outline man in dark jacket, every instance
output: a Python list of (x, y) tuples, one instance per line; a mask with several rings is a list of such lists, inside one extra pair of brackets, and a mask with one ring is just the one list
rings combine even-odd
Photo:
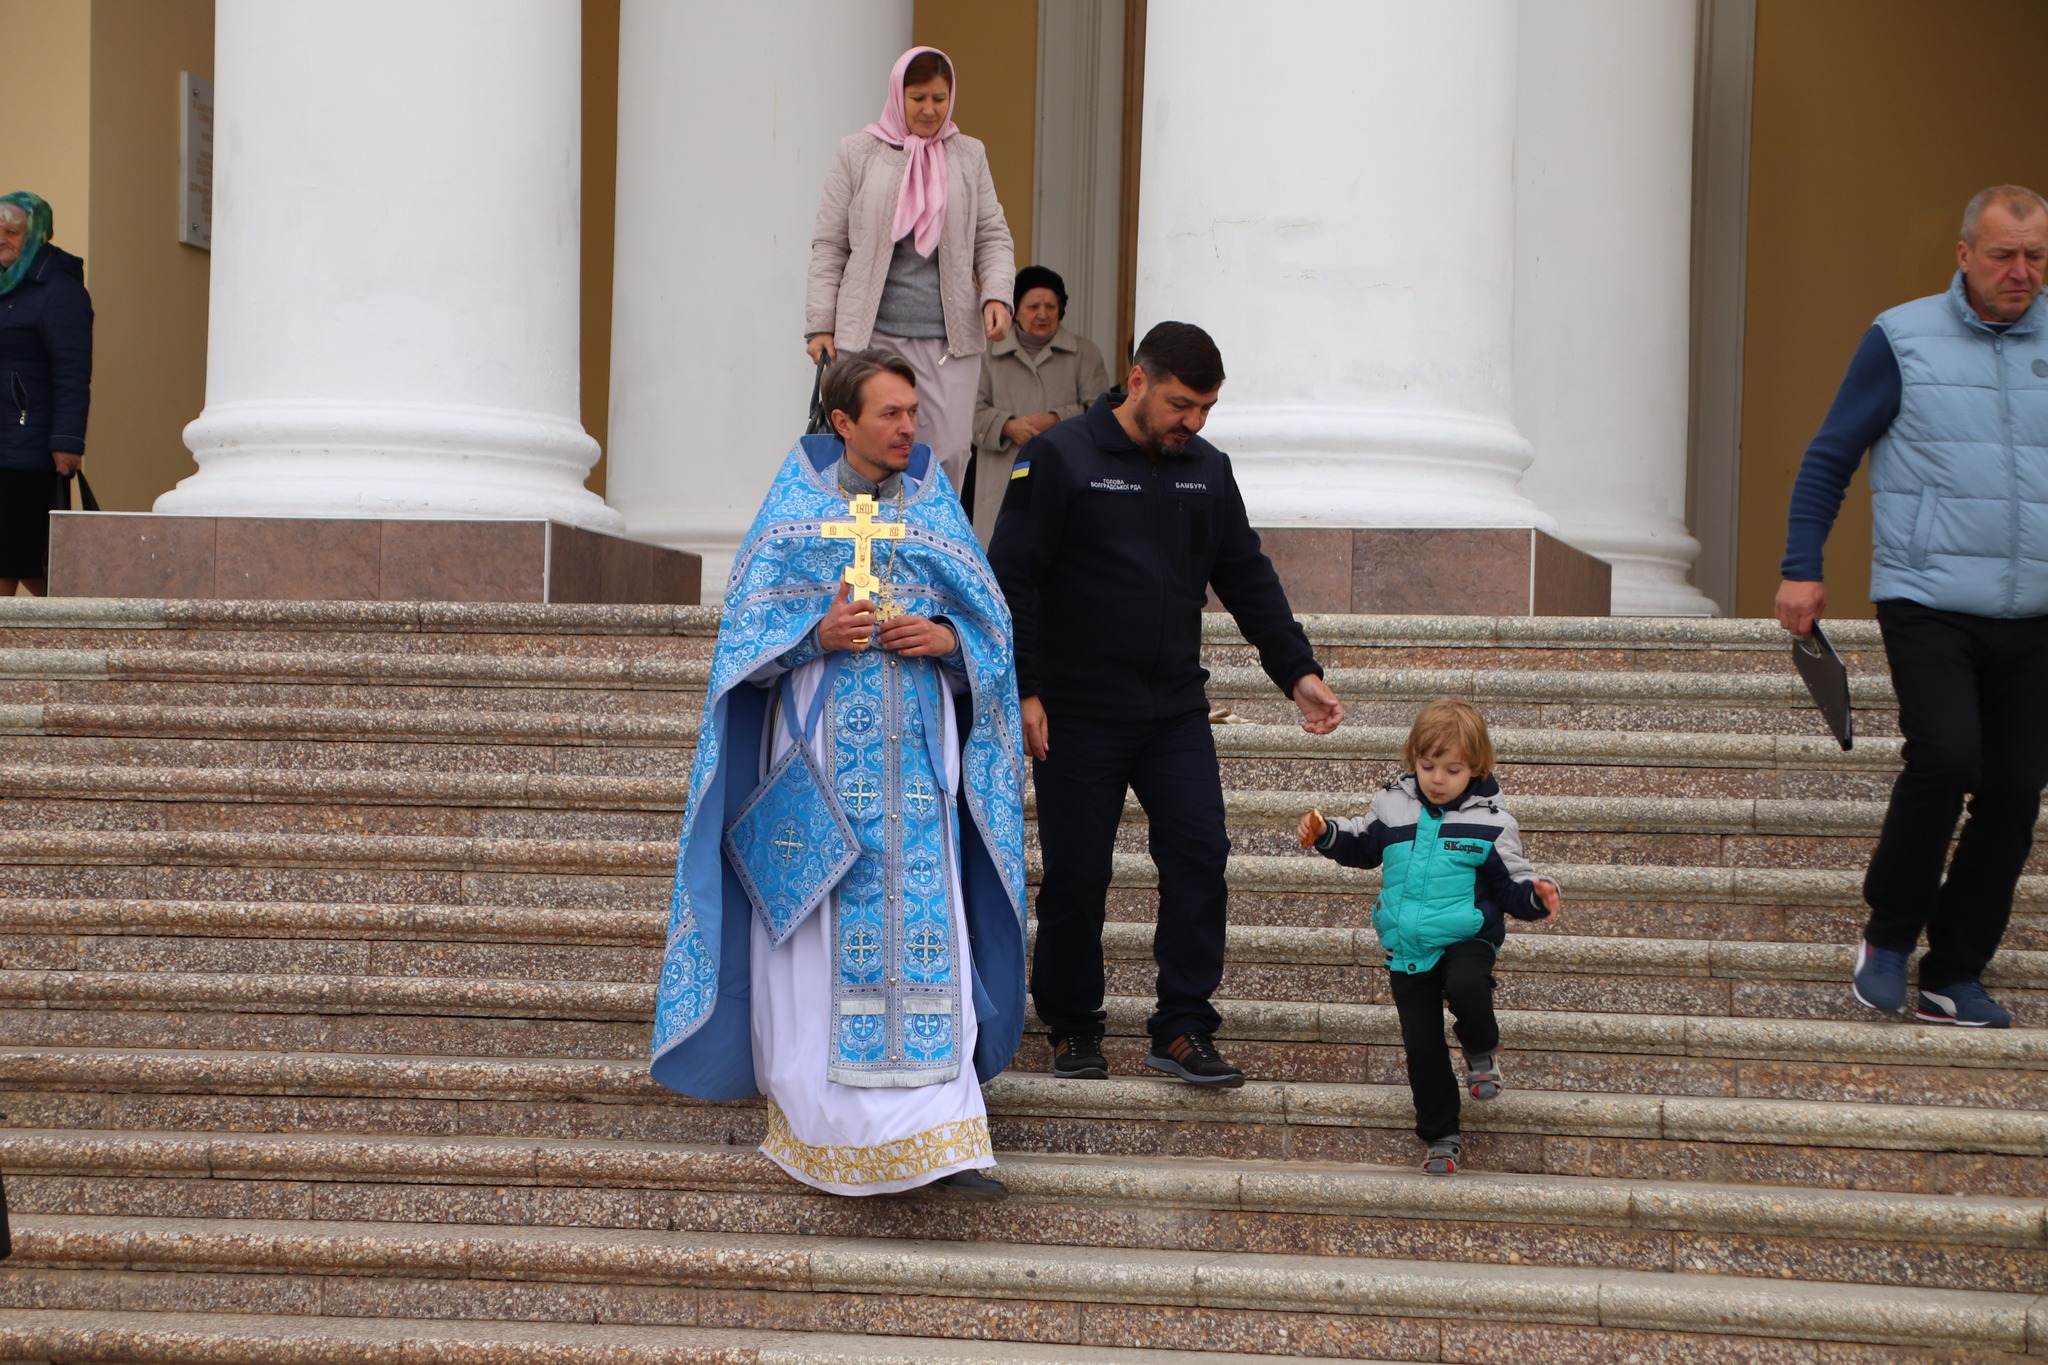
[(1013, 616), (1026, 745), (1033, 764), (1043, 865), (1031, 989), (1054, 1046), (1053, 1075), (1079, 1079), (1105, 1078), (1102, 936), (1114, 841), (1127, 789), (1135, 792), (1149, 818), (1149, 850), (1159, 872), (1160, 904), (1154, 950), (1159, 970), (1149, 1066), (1198, 1084), (1241, 1086), (1244, 1073), (1221, 1058), (1212, 1040), (1221, 1018), (1210, 1002), (1223, 968), (1229, 841), (1199, 653), (1207, 592), (1212, 585), (1277, 686), (1295, 700), (1310, 734), (1331, 732), (1343, 718), (1247, 515), (1226, 455), (1198, 437), (1225, 379), (1220, 354), (1204, 330), (1166, 321), (1145, 336), (1127, 378), (1127, 394), (1111, 393), (1035, 438), (1019, 453), (989, 552)]

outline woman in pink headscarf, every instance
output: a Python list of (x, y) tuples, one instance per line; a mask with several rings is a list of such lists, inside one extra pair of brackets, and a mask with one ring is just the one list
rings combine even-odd
[(984, 145), (953, 124), (954, 69), (938, 49), (917, 46), (896, 61), (881, 118), (842, 142), (826, 183), (815, 227), (807, 297), (806, 345), (813, 359), (873, 346), (903, 355), (917, 376), (918, 438), (932, 448), (958, 492), (967, 468), (982, 352), (1009, 331), (1015, 264), (1012, 238), (993, 186)]

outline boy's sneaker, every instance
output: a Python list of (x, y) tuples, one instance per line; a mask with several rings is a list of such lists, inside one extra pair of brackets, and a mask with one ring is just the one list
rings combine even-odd
[(1859, 945), (1852, 981), (1852, 992), (1859, 1001), (1870, 1008), (1889, 1014), (1898, 1014), (1906, 1006), (1908, 954), (1879, 948), (1864, 940)]
[(1462, 1159), (1462, 1142), (1459, 1136), (1454, 1135), (1436, 1139), (1430, 1142), (1426, 1159), (1422, 1167), (1424, 1173), (1435, 1175), (1446, 1175), (1455, 1174)]
[(1959, 982), (1936, 989), (1920, 988), (1914, 1016), (1921, 1021), (1967, 1027), (2010, 1028), (2013, 1016), (1992, 999), (1978, 982)]
[(1108, 1075), (1107, 1064), (1102, 1049), (1104, 1035), (1099, 1031), (1060, 1038), (1054, 1043), (1052, 1067), (1053, 1077), (1060, 1079), (1106, 1079)]
[(1468, 1091), (1473, 1099), (1483, 1101), (1490, 1100), (1498, 1096), (1503, 1087), (1497, 1054), (1495, 1050), (1481, 1053), (1466, 1053), (1467, 1072), (1466, 1083)]
[(1189, 1032), (1166, 1041), (1156, 1041), (1145, 1063), (1149, 1068), (1176, 1076), (1193, 1084), (1232, 1088), (1241, 1087), (1245, 1081), (1245, 1073), (1223, 1059), (1216, 1048), (1211, 1034), (1204, 1032)]

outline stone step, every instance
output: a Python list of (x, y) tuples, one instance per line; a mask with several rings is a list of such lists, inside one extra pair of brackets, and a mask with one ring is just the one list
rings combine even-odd
[[(592, 934), (581, 911), (565, 916), (514, 909), (144, 903), (130, 911), (120, 902), (6, 902), (0, 969), (83, 974), (266, 973), (362, 978), (648, 983), (657, 973), (666, 917), (610, 912)], [(1557, 933), (1513, 933), (1499, 955), (1497, 973), (1510, 993), (1540, 992), (1548, 981), (1605, 1003), (1569, 1005), (1547, 996), (1544, 1007), (1812, 1018), (1806, 1009), (1772, 1012), (1773, 991), (1789, 997), (1816, 983), (1835, 993), (1852, 967), (1852, 945), (1605, 937)], [(1384, 1001), (1383, 953), (1369, 928), (1238, 925), (1229, 929), (1224, 997), (1249, 1000)], [(1101, 936), (1110, 972), (1150, 972), (1152, 927), (1143, 923), (1111, 920)], [(2017, 993), (2048, 991), (2048, 952), (2007, 949), (1987, 969), (1986, 984)]]
[[(11, 827), (237, 832), (412, 833), (458, 836), (654, 840), (671, 836), (687, 790), (682, 778), (330, 769), (44, 764), (0, 765), (0, 813)], [(1880, 801), (1537, 795), (1516, 797), (1512, 804), (1536, 861), (1675, 862), (1696, 865), (1861, 866), (1886, 809)], [(1335, 813), (1368, 810), (1374, 792), (1256, 790), (1225, 792), (1226, 813), (1241, 851), (1263, 855), (1294, 851), (1292, 829), (1303, 811), (1312, 807)], [(1142, 848), (1144, 813), (1134, 797), (1126, 800), (1124, 846)]]
[[(1602, 658), (1622, 667), (1642, 652), (1682, 659), (1701, 671), (1755, 668), (1759, 659), (1776, 668), (1789, 658), (1789, 636), (1770, 618), (1723, 618), (1392, 616), (1351, 614), (1303, 614), (1298, 618), (1317, 649), (1332, 654), (1341, 649), (1465, 649), (1491, 651), (1504, 660), (1557, 649)], [(1846, 658), (1856, 653), (1881, 657), (1882, 637), (1875, 620), (1829, 620), (1829, 639)], [(1232, 620), (1220, 612), (1203, 617), (1203, 640), (1207, 648), (1248, 648)]]
[[(535, 1315), (565, 1316), (561, 1289), (592, 1282), (610, 1288), (611, 1320), (668, 1324), (715, 1299), (731, 1327), (843, 1326), (853, 1316), (868, 1330), (1005, 1337), (1026, 1340), (1074, 1333), (1113, 1344), (1211, 1342), (1220, 1338), (1250, 1348), (1239, 1314), (1267, 1319), (1269, 1340), (1345, 1346), (1341, 1354), (1459, 1359), (1454, 1335), (1490, 1325), (1547, 1324), (1549, 1357), (1565, 1361), (1608, 1359), (1648, 1337), (1680, 1357), (1728, 1335), (1806, 1345), (1840, 1341), (1892, 1348), (2024, 1355), (2039, 1295), (1845, 1285), (1682, 1272), (1655, 1273), (1248, 1253), (1221, 1258), (1198, 1252), (1104, 1249), (552, 1227), (466, 1227), (458, 1233), (440, 1225), (28, 1216), (17, 1231), (16, 1267), (0, 1276), (36, 1275), (45, 1302), (68, 1308), (106, 1304), (99, 1280), (137, 1263), (166, 1268), (194, 1294), (211, 1275), (232, 1275), (255, 1307), (291, 1312), (324, 1277), (345, 1276), (364, 1301), (395, 1306), (454, 1277), (473, 1290), (463, 1308), (498, 1320), (512, 1301), (533, 1299)], [(570, 1298), (582, 1318), (589, 1292)]]
[[(0, 1309), (0, 1352), (52, 1357), (83, 1365), (472, 1365), (925, 1365), (1259, 1365), (1316, 1365), (1327, 1357), (1137, 1349), (1090, 1343), (1059, 1345), (723, 1328), (662, 1326), (541, 1319), (526, 1321), (289, 1314), (90, 1310)], [(147, 1289), (169, 1277), (138, 1276), (110, 1285), (112, 1301), (148, 1301)], [(570, 1291), (562, 1297), (601, 1300), (598, 1293)], [(336, 1303), (329, 1311), (339, 1315), (352, 1305)]]
[[(312, 973), (376, 977), (510, 978), (522, 981), (652, 981), (667, 920), (657, 902), (641, 910), (618, 908), (52, 899), (0, 901), (0, 967), (43, 971)], [(1863, 1017), (1844, 1002), (1841, 986), (1852, 967), (1853, 945), (1690, 938), (1602, 937), (1569, 932), (1568, 926), (1519, 925), (1502, 951), (1498, 964), (1506, 997), (1554, 1008), (1701, 1012), (1775, 1017)], [(1248, 1000), (1383, 1001), (1382, 955), (1370, 930), (1352, 927), (1239, 924), (1229, 929), (1224, 997)], [(1102, 937), (1112, 990), (1138, 995), (1150, 990), (1152, 927), (1140, 919), (1111, 919)], [(2048, 990), (2048, 953), (2008, 948), (1992, 962), (1985, 980), (2002, 993)]]
[[(0, 704), (0, 735), (15, 737), (234, 741), (323, 740), (337, 744), (470, 744), (490, 746), (637, 745), (691, 749), (697, 733), (697, 716), (504, 712), (427, 708), (108, 705), (72, 703)], [(1656, 771), (1766, 771), (1838, 775), (1896, 773), (1900, 742), (1894, 737), (1871, 737), (1845, 753), (1830, 740), (1809, 736), (1500, 728), (1493, 731), (1502, 764), (1537, 771), (1554, 767), (1585, 767)], [(1339, 764), (1370, 764), (1378, 771), (1398, 761), (1408, 726), (1347, 725), (1328, 736), (1306, 736), (1297, 725), (1220, 724), (1213, 729), (1220, 760), (1227, 765)], [(1292, 768), (1268, 770), (1291, 778)], [(1272, 786), (1271, 780), (1239, 785)]]
[[(645, 1056), (653, 989), (636, 984), (292, 975), (0, 971), (0, 1046), (415, 1054), (631, 1061)], [(1533, 1092), (1744, 1097), (2048, 1110), (2048, 1035), (2026, 1024), (2044, 1013), (2040, 995), (1998, 990), (2023, 1024), (2013, 1030), (1964, 1030), (1883, 1020), (1851, 1002), (1842, 983), (1826, 987), (1826, 997), (1857, 1016), (1810, 1019), (1654, 1012), (1649, 1001), (1626, 1014), (1560, 1002), (1554, 982), (1504, 977), (1498, 999), (1511, 1088)], [(1398, 1023), (1389, 1004), (1220, 998), (1223, 1040), (1232, 1059), (1259, 1080), (1402, 1085), (1406, 1079)], [(1150, 995), (1108, 996), (1109, 1059), (1117, 1074), (1143, 1076)], [(1045, 1070), (1048, 1054), (1036, 1018), (1012, 1067), (1030, 1074)], [(1112, 990), (1129, 986), (1112, 971)]]
[[(67, 646), (168, 644), (174, 647), (240, 647), (257, 641), (281, 648), (307, 648), (310, 642), (365, 642), (374, 648), (546, 652), (571, 639), (587, 645), (710, 640), (717, 634), (717, 607), (616, 607), (414, 602), (304, 602), (119, 599), (24, 599), (0, 605), (0, 646), (47, 638)], [(1569, 618), (1304, 614), (1299, 618), (1312, 642), (1332, 660), (1346, 650), (1469, 651), (1484, 655), (1489, 668), (1548, 651), (1578, 654), (1611, 667), (1631, 667), (1644, 658), (1668, 659), (1688, 669), (1707, 671), (1782, 667), (1788, 651), (1787, 636), (1769, 619)], [(1846, 658), (1881, 657), (1881, 640), (1874, 620), (1830, 621), (1830, 638)], [(1221, 613), (1208, 613), (1202, 621), (1205, 646), (1213, 650), (1248, 650), (1233, 621)]]
[[(342, 1131), (727, 1143), (760, 1141), (763, 1112), (753, 1104), (701, 1105), (654, 1084), (642, 1062), (579, 1059), (9, 1047), (0, 1050), (0, 1108), (14, 1127), (265, 1132)], [(2048, 1113), (1992, 1108), (1691, 1096), (1509, 1091), (1492, 1103), (1467, 1105), (1463, 1123), (1473, 1168), (1506, 1171), (2040, 1197), (2048, 1188)], [(1066, 1082), (1013, 1070), (984, 1086), (998, 1148), (1018, 1151), (1409, 1164), (1417, 1155), (1411, 1098), (1406, 1085), (1255, 1080), (1222, 1094), (1160, 1079)]]
[[(605, 906), (665, 915), (675, 854), (671, 842), (326, 835), (35, 831), (0, 834), (0, 899), (384, 903), (397, 906)], [(1600, 936), (1852, 942), (1861, 922), (1861, 872), (1855, 870), (1558, 863), (1545, 869), (1568, 889), (1572, 932)], [(1364, 927), (1378, 874), (1355, 872), (1320, 858), (1297, 854), (1283, 857), (1233, 856), (1228, 867), (1233, 921), (1238, 924)], [(1156, 912), (1156, 871), (1142, 854), (1114, 858), (1110, 917), (1145, 922)], [(2019, 950), (2048, 948), (2048, 878), (2027, 876), (2020, 880), (2008, 945)]]
[[(0, 803), (18, 803), (7, 823), (17, 826), (38, 809), (87, 810), (119, 805), (396, 806), (418, 813), (464, 809), (681, 813), (687, 792), (687, 779), (540, 773), (449, 772), (211, 766), (186, 767), (0, 763)], [(1730, 797), (1527, 795), (1513, 796), (1511, 806), (1522, 829), (1529, 832), (1874, 838), (1886, 810), (1883, 801)], [(1374, 789), (1325, 790), (1226, 789), (1225, 814), (1234, 831), (1285, 833), (1289, 840), (1302, 813), (1313, 807), (1332, 814), (1367, 811), (1377, 793)], [(1135, 797), (1126, 797), (1124, 822), (1141, 824), (1146, 816)], [(1035, 804), (1027, 794), (1027, 815), (1035, 815)]]
[[(531, 707), (539, 695), (556, 703), (635, 707), (629, 694), (653, 693), (646, 707), (698, 710), (710, 670), (707, 658), (423, 652), (247, 649), (192, 650), (157, 648), (83, 649), (0, 647), (0, 701), (16, 703), (276, 704), (359, 705), (373, 698), (384, 705)], [(1661, 716), (1674, 708), (1772, 712), (1813, 710), (1803, 684), (1788, 663), (1780, 671), (1741, 673), (1449, 667), (1396, 669), (1332, 666), (1324, 676), (1349, 707), (1420, 703), (1442, 695), (1466, 697), (1486, 707), (1562, 706), (1595, 712), (1638, 707)], [(1268, 709), (1288, 706), (1261, 669), (1221, 662), (1210, 669), (1209, 694), (1237, 711), (1255, 702)], [(1870, 673), (1852, 679), (1856, 706), (1874, 723), (1897, 705), (1887, 673)], [(1245, 708), (1246, 719), (1271, 718)]]
[[(376, 708), (98, 706), (67, 704), (0, 706), (0, 761), (15, 766), (234, 767), (572, 773), (687, 776), (696, 732), (695, 716), (589, 715)], [(1831, 742), (1787, 736), (1610, 731), (1496, 730), (1503, 786), (1512, 794), (1638, 795), (1884, 799), (1897, 769), (1898, 740), (1879, 736), (1845, 754)], [(1396, 773), (1406, 727), (1345, 727), (1329, 737), (1307, 737), (1295, 725), (1218, 725), (1214, 730), (1225, 786), (1247, 790), (1377, 788)]]
[(252, 741), (293, 739), (382, 744), (585, 745), (688, 747), (695, 744), (697, 717), (604, 713), (510, 713), (472, 710), (344, 707), (105, 705), (52, 702), (0, 706), (0, 735), (43, 737), (239, 740)]
[[(1885, 797), (1900, 765), (1900, 740), (1886, 736), (1860, 738), (1854, 750), (1844, 751), (1829, 737), (1801, 735), (1493, 727), (1502, 786), (1514, 797), (1525, 793), (1782, 797)], [(1373, 726), (1348, 722), (1330, 736), (1308, 736), (1296, 724), (1221, 724), (1212, 729), (1226, 787), (1240, 790), (1283, 789), (1376, 788), (1397, 774), (1408, 725)]]
[(378, 649), (332, 650), (129, 648), (72, 649), (49, 647), (0, 647), (0, 679), (10, 683), (111, 682), (212, 682), (308, 684), (514, 688), (548, 687), (607, 693), (644, 689), (667, 691), (704, 687), (709, 671), (708, 659), (688, 657), (608, 657), (579, 654), (508, 654)]
[(1012, 1194), (1000, 1207), (914, 1198), (844, 1200), (796, 1183), (756, 1151), (728, 1146), (330, 1134), (253, 1135), (0, 1130), (0, 1153), (17, 1213), (101, 1217), (159, 1216), (417, 1222), (428, 1208), (449, 1225), (545, 1223), (686, 1231), (1020, 1243), (1244, 1253), (1287, 1247), (1304, 1254), (1733, 1274), (1782, 1274), (1819, 1281), (2037, 1293), (2048, 1292), (2048, 1205), (2044, 1201), (1471, 1172), (1450, 1182), (1398, 1167), (1223, 1160), (1155, 1160), (1001, 1153), (999, 1172)]
[(598, 640), (664, 636), (711, 641), (719, 631), (719, 611), (708, 606), (543, 606), (513, 602), (238, 602), (231, 600), (136, 598), (25, 598), (0, 603), (0, 629), (37, 634), (78, 633), (78, 639), (151, 645), (160, 641), (181, 643), (206, 631), (233, 645), (296, 639), (329, 639), (352, 632), (392, 647), (508, 647), (527, 640), (542, 648), (566, 635)]

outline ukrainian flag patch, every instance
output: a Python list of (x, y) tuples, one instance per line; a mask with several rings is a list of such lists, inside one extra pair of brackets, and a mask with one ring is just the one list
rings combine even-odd
[(1009, 477), (1013, 480), (1027, 477), (1030, 471), (1030, 462), (1020, 460), (1014, 465)]

